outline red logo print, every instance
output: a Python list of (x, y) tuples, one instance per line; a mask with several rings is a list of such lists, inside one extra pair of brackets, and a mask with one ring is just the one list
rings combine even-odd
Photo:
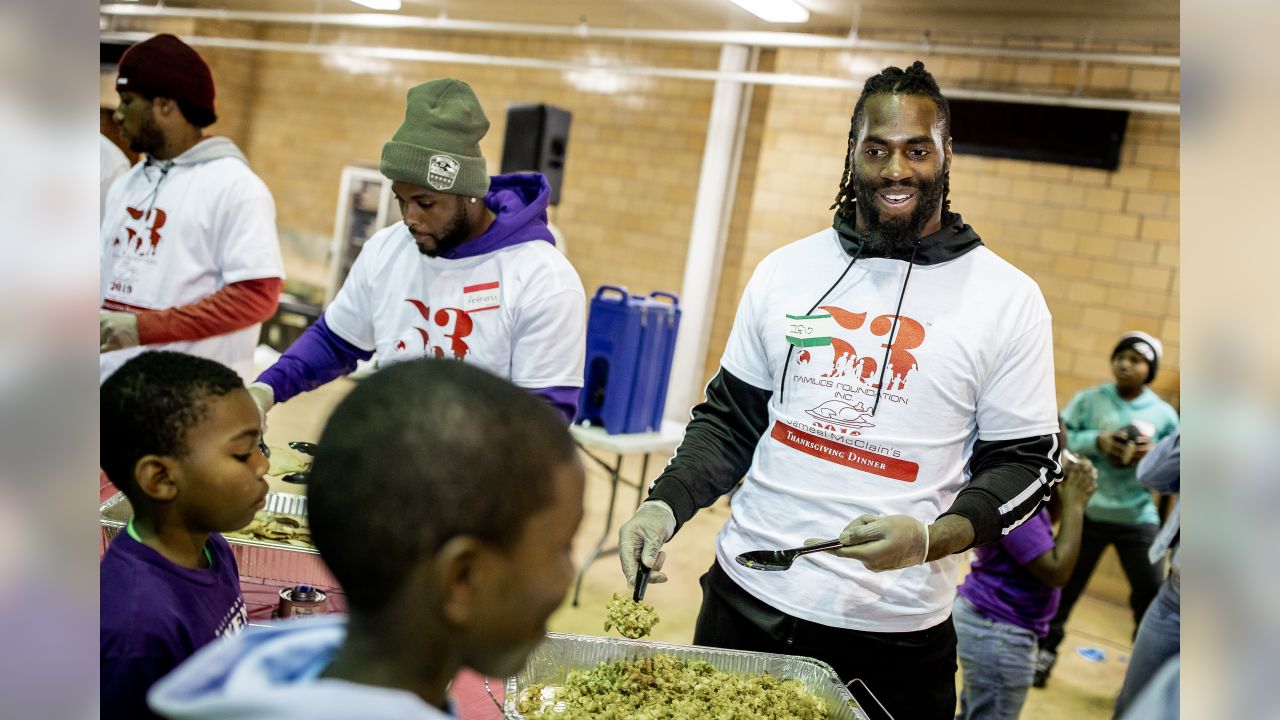
[[(410, 303), (420, 314), (427, 327), (415, 326), (411, 328), (422, 342), (422, 352), (438, 358), (445, 357), (447, 351), (454, 359), (463, 360), (469, 352), (469, 347), (464, 339), (473, 331), (473, 322), (466, 311), (456, 308), (441, 308), (434, 311), (420, 300), (406, 298), (406, 302)], [(401, 339), (394, 346), (396, 350), (408, 350), (408, 341)], [(448, 341), (447, 348), (443, 343), (444, 339)]]
[(779, 420), (773, 426), (770, 434), (772, 438), (802, 453), (847, 467), (903, 482), (913, 482), (918, 478), (919, 465), (914, 462), (882, 454), (867, 447), (852, 446), (813, 434)]
[(146, 211), (128, 206), (126, 209), (130, 219), (124, 224), (125, 237), (117, 236), (113, 242), (113, 247), (120, 248), (137, 256), (154, 256), (162, 239), (160, 230), (166, 223), (167, 215), (163, 210), (154, 207)]
[[(830, 370), (820, 376), (831, 378), (853, 376), (863, 383), (871, 383), (872, 388), (878, 385), (872, 379), (877, 371), (885, 349), (889, 348), (888, 363), (885, 373), (885, 390), (903, 390), (910, 372), (918, 368), (918, 362), (911, 350), (918, 348), (925, 340), (924, 325), (906, 316), (898, 316), (897, 328), (891, 346), (889, 336), (893, 328), (894, 315), (880, 315), (872, 320), (868, 328), (872, 336), (884, 341), (876, 343), (870, 353), (860, 354), (851, 341), (831, 336), (831, 345), (834, 356)], [(837, 325), (848, 330), (858, 330), (863, 327), (868, 313), (854, 313), (835, 306), (822, 306), (821, 309), (829, 313)]]

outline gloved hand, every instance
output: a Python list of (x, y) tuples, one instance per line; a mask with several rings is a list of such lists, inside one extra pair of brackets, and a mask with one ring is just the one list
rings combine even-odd
[(662, 500), (650, 500), (641, 504), (634, 516), (619, 529), (619, 553), (624, 574), (630, 586), (634, 587), (638, 570), (638, 562), (651, 569), (649, 583), (658, 583), (667, 581), (665, 574), (659, 572), (665, 558), (665, 553), (660, 552), (661, 546), (674, 535), (676, 521), (673, 510)]
[(136, 316), (132, 313), (113, 311), (100, 311), (100, 352), (105, 352), (137, 346), (140, 344), (138, 336)]
[(860, 560), (869, 569), (876, 572), (900, 569), (924, 563), (929, 543), (928, 527), (925, 523), (906, 515), (879, 516), (867, 514), (857, 518), (842, 531), (840, 538), (845, 547), (830, 551), (842, 557)]
[(266, 415), (275, 403), (274, 398), (274, 390), (269, 385), (259, 382), (255, 382), (247, 385), (247, 390), (257, 406), (260, 416), (263, 433), (265, 434), (267, 428)]

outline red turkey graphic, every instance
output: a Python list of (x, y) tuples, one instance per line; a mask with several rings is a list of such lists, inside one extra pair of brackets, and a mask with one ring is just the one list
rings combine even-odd
[[(883, 359), (890, 334), (894, 336), (888, 350), (887, 367), (884, 372), (885, 390), (902, 390), (910, 373), (918, 368), (918, 362), (911, 350), (919, 347), (925, 339), (924, 325), (911, 318), (898, 315), (895, 329), (894, 315), (880, 315), (872, 320), (867, 329), (878, 341), (864, 346), (868, 352), (859, 353), (851, 341), (834, 336), (830, 338), (833, 356), (831, 368), (820, 376), (830, 378), (853, 377), (865, 384), (875, 384), (875, 376)], [(834, 306), (821, 306), (822, 310), (828, 312), (839, 327), (850, 330), (860, 330), (866, 322), (867, 312), (856, 313)]]

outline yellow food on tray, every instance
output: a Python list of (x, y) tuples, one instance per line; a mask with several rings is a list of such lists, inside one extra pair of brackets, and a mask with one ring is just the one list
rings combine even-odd
[(658, 623), (659, 619), (653, 607), (647, 603), (637, 603), (633, 599), (614, 593), (610, 602), (607, 607), (607, 612), (604, 628), (605, 632), (615, 627), (618, 633), (627, 638), (636, 639), (649, 635), (654, 625)]
[(297, 517), (264, 511), (259, 511), (249, 525), (237, 531), (223, 534), (226, 538), (235, 539), (268, 540), (300, 547), (312, 548), (309, 526)]
[(651, 657), (602, 663), (592, 670), (570, 672), (563, 686), (552, 688), (537, 683), (521, 692), (515, 707), (525, 718), (549, 720), (621, 720), (635, 718), (650, 720), (676, 720), (714, 718), (718, 720), (824, 720), (830, 713), (824, 702), (807, 690), (798, 679), (783, 680), (767, 674), (739, 676), (717, 670), (711, 663), (697, 659), (681, 660), (669, 654), (658, 654)]
[(269, 446), (270, 453), (268, 475), (283, 475), (308, 471), (312, 463), (313, 459), (311, 455), (299, 452), (287, 446), (276, 446)]

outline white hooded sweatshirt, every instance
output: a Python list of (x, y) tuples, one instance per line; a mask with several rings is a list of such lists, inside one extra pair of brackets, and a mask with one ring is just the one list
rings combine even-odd
[(454, 717), (407, 691), (362, 685), (342, 680), (319, 677), (345, 639), (347, 627), (345, 618), (328, 616), (273, 623), (270, 627), (252, 627), (245, 632), (208, 645), (151, 688), (147, 702), (155, 713), (173, 720), (277, 720), (290, 717), (324, 720), (359, 718), (363, 720), (448, 720)]

